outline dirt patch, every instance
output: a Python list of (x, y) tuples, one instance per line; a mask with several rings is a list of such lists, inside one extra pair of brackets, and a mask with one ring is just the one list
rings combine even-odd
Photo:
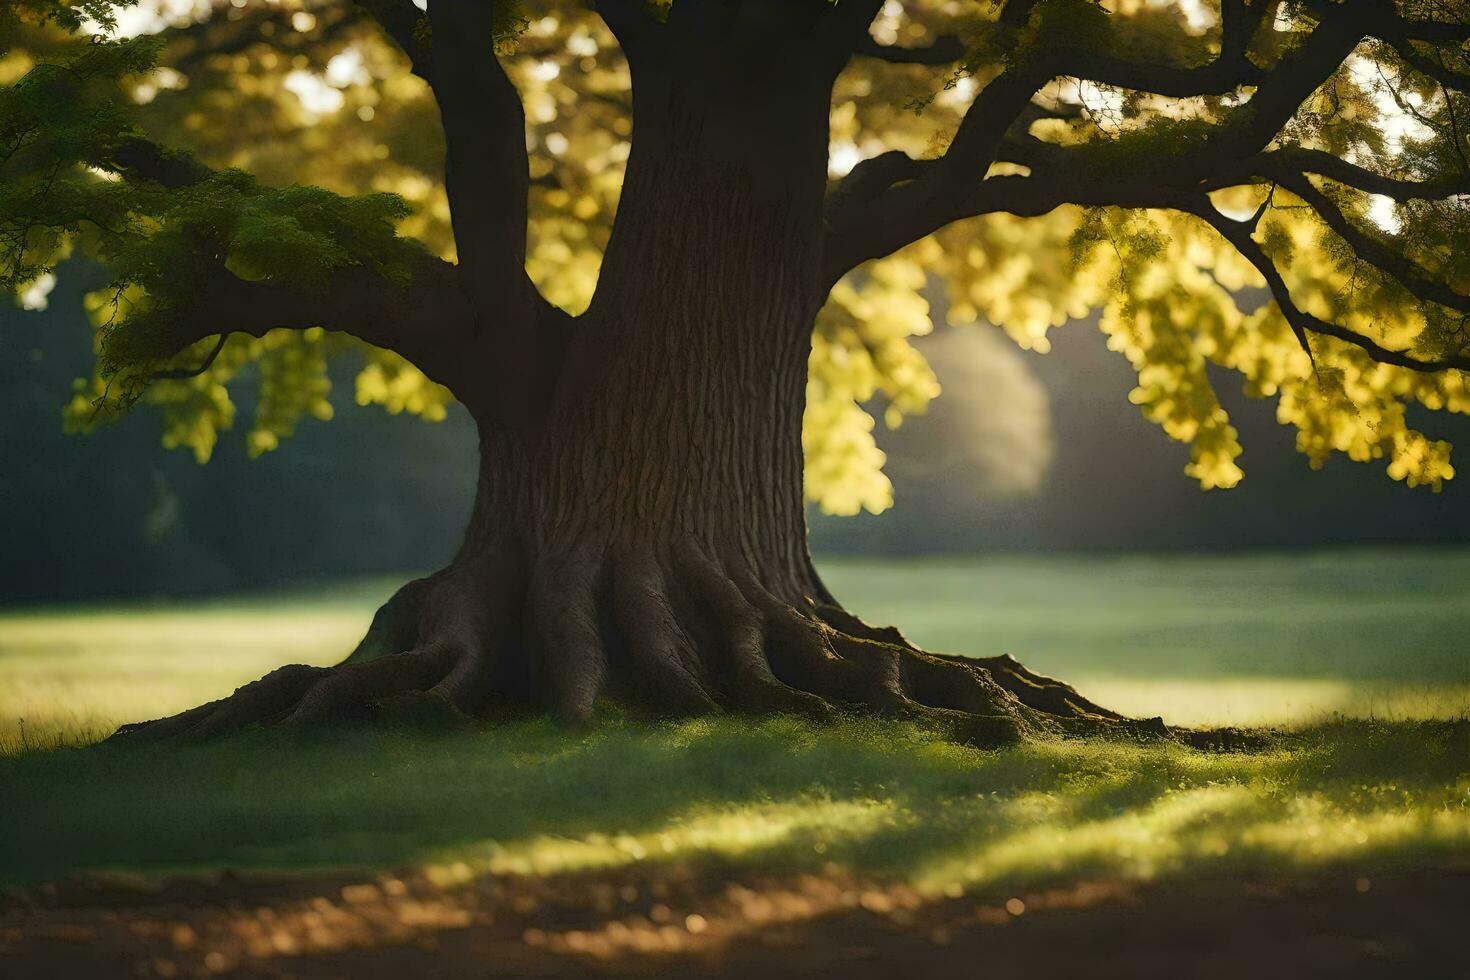
[(550, 878), (489, 877), (450, 887), (417, 873), (370, 878), (192, 878), (155, 883), (118, 877), (87, 877), (14, 894), (0, 908), (0, 976), (10, 978), (204, 977), (318, 978), (583, 977), (617, 975), (734, 978), (841, 975), (848, 980), (905, 975), (935, 977), (1088, 975), (1130, 977), (1464, 976), (1466, 968), (1465, 915), (1470, 906), (1470, 867), (1365, 878), (1339, 873), (1292, 879), (1191, 881), (1149, 885), (1094, 880), (1046, 890), (931, 898), (905, 886), (866, 881), (834, 868), (820, 875), (758, 877), (666, 866)]

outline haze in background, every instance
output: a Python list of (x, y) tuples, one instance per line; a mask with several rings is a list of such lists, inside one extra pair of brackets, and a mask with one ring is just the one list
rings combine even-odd
[[(88, 438), (66, 436), (59, 410), (91, 363), (91, 333), (80, 313), (81, 276), (64, 277), (47, 311), (0, 310), (0, 556), (0, 602), (117, 595), (198, 593), (288, 584), (311, 579), (433, 568), (449, 560), (466, 519), (474, 485), (474, 427), (462, 410), (436, 425), (352, 405), (353, 364), (334, 366), (336, 420), (328, 426), (308, 420), (282, 450), (249, 460), (238, 432), (225, 437), (210, 464), (198, 467), (189, 454), (161, 447), (157, 422), (146, 409)], [(1238, 489), (1205, 493), (1181, 473), (1189, 450), (1170, 441), (1126, 400), (1136, 379), (1091, 323), (1075, 323), (1053, 333), (1054, 350), (1045, 356), (1022, 352), (988, 325), (943, 330), (921, 343), (946, 389), (927, 414), (879, 436), (895, 486), (896, 506), (884, 515), (838, 519), (812, 513), (813, 548), (819, 553), (916, 554), (942, 552), (1193, 549), (1470, 540), (1470, 475), (1450, 482), (1439, 495), (1393, 482), (1380, 464), (1359, 465), (1338, 457), (1317, 474), (1292, 447), (1292, 432), (1275, 423), (1273, 403), (1242, 398), (1222, 378), (1221, 397), (1240, 431), (1247, 477)], [(1470, 453), (1470, 419), (1442, 415), (1421, 421), (1427, 431)], [(243, 383), (238, 398), (241, 419), (254, 410)]]
[(1383, 462), (1356, 463), (1338, 454), (1315, 473), (1294, 447), (1294, 430), (1276, 423), (1274, 400), (1247, 399), (1230, 373), (1211, 371), (1223, 405), (1240, 433), (1245, 479), (1235, 489), (1204, 492), (1183, 473), (1190, 449), (1170, 440), (1127, 401), (1137, 379), (1126, 360), (1109, 351), (1094, 322), (1074, 322), (1049, 334), (1054, 348), (1044, 356), (1019, 350), (996, 329), (983, 325), (945, 330), (918, 342), (938, 374), (944, 392), (925, 415), (877, 438), (891, 458), (887, 470), (895, 486), (895, 508), (881, 515), (839, 519), (812, 516), (813, 548), (819, 552), (929, 553), (933, 552), (1123, 550), (1298, 547), (1353, 543), (1444, 543), (1470, 540), (1470, 417), (1410, 411), (1411, 423), (1454, 444), (1461, 474), (1438, 494), (1389, 479)]

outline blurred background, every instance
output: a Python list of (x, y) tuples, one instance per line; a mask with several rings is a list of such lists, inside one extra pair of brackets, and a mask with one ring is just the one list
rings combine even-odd
[[(810, 511), (812, 547), (826, 582), (848, 607), (874, 622), (896, 623), (926, 648), (985, 656), (1008, 651), (1120, 711), (1185, 724), (1297, 723), (1342, 714), (1402, 718), (1463, 716), (1470, 706), (1470, 478), (1447, 481), (1439, 494), (1389, 479), (1381, 463), (1357, 464), (1337, 454), (1314, 473), (1267, 401), (1243, 398), (1233, 378), (1214, 378), (1243, 443), (1245, 479), (1234, 489), (1206, 491), (1183, 473), (1189, 447), (1171, 441), (1127, 400), (1137, 376), (1089, 321), (1054, 330), (1049, 354), (1026, 353), (988, 324), (944, 328), (916, 340), (945, 388), (926, 413), (877, 434), (894, 486), (893, 508), (846, 518)], [(332, 360), (334, 421), (305, 420), (285, 450), (249, 459), (243, 431), (225, 432), (208, 465), (160, 444), (160, 423), (149, 405), (87, 437), (64, 435), (60, 410), (92, 365), (92, 332), (80, 309), (88, 273), (65, 269), (46, 310), (0, 309), (0, 729), (0, 744), (24, 744), (28, 731), (65, 732), (68, 739), (102, 737), (118, 723), (170, 712), (219, 696), (285, 662), (335, 663), (356, 644), (374, 610), (407, 576), (439, 567), (451, 557), (468, 515), (475, 478), (474, 425), (457, 406), (438, 424), (353, 404), (354, 356)], [(1409, 421), (1461, 448), (1470, 446), (1470, 417), (1426, 413)], [(242, 417), (251, 416), (256, 385), (248, 367), (230, 387)]]
[[(86, 438), (63, 434), (60, 413), (75, 380), (90, 374), (92, 333), (80, 309), (88, 274), (74, 268), (62, 277), (46, 310), (0, 309), (0, 597), (1, 602), (210, 593), (438, 567), (451, 556), (468, 513), (474, 482), (474, 426), (459, 408), (438, 424), (352, 404), (352, 358), (333, 360), (335, 421), (305, 420), (287, 450), (249, 459), (241, 432), (226, 433), (210, 464), (199, 466), (188, 452), (162, 448), (153, 408), (146, 407)], [(1470, 540), (1470, 479), (1451, 480), (1439, 494), (1388, 479), (1381, 464), (1358, 464), (1336, 454), (1319, 473), (1293, 447), (1294, 430), (1277, 424), (1272, 401), (1240, 397), (1238, 381), (1222, 374), (1214, 379), (1243, 443), (1245, 479), (1235, 489), (1204, 491), (1182, 472), (1189, 448), (1169, 440), (1127, 400), (1137, 378), (1126, 360), (1108, 351), (1094, 323), (1082, 321), (1053, 332), (1051, 353), (1024, 352), (987, 324), (947, 328), (915, 341), (934, 366), (944, 391), (925, 414), (878, 434), (896, 504), (884, 514), (837, 518), (811, 511), (812, 546), (818, 557), (1156, 552), (1324, 548), (1351, 545), (1443, 545)], [(1460, 447), (1470, 446), (1470, 417), (1424, 413), (1410, 422)], [(230, 386), (242, 417), (250, 417), (254, 385), (247, 373)]]

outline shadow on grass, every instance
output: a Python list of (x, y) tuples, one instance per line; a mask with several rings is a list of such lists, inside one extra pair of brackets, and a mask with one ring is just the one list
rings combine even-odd
[(1279, 736), (1268, 750), (1247, 754), (1205, 754), (1171, 744), (1142, 745), (1087, 741), (1032, 745), (999, 753), (966, 749), (899, 722), (849, 721), (826, 727), (778, 717), (761, 721), (726, 719), (643, 727), (610, 722), (582, 736), (539, 721), (453, 736), (345, 729), (304, 743), (261, 732), (194, 746), (98, 746), (0, 758), (0, 793), (8, 817), (0, 843), (0, 880), (21, 885), (106, 869), (152, 874), (225, 868), (312, 871), (426, 865), (448, 884), (487, 872), (546, 874), (653, 861), (709, 863), (755, 871), (813, 870), (833, 861), (866, 874), (906, 879), (933, 891), (1100, 874), (1145, 878), (1214, 869), (1351, 862), (1396, 866), (1470, 853), (1470, 724), (1338, 722)]

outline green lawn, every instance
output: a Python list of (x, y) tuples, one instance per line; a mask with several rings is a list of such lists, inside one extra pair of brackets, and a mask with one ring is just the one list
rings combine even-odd
[(1266, 752), (1206, 755), (1173, 745), (1047, 744), (1003, 752), (968, 750), (898, 723), (853, 723), (823, 730), (789, 718), (756, 723), (722, 720), (633, 728), (612, 724), (578, 737), (539, 723), (452, 737), (347, 731), (301, 745), (263, 734), (186, 747), (72, 749), (0, 759), (7, 831), (0, 838), (0, 881), (34, 882), (99, 868), (154, 873), (210, 869), (367, 870), (421, 864), (449, 884), (485, 872), (549, 873), (621, 866), (640, 861), (697, 861), (764, 871), (816, 870), (831, 862), (938, 890), (1108, 874), (1133, 878), (1348, 863), (1360, 873), (1470, 857), (1470, 731), (1444, 723), (1339, 723), (1290, 736)]
[(675, 859), (771, 870), (819, 868), (831, 861), (940, 891), (1101, 873), (1143, 878), (1268, 866), (1402, 867), (1470, 858), (1470, 629), (1470, 552), (1358, 552), (1289, 557), (1153, 558), (824, 563), (829, 585), (869, 619), (900, 621), (915, 640), (943, 650), (1014, 653), (1039, 669), (1082, 680), (1089, 695), (1124, 709), (1185, 722), (1269, 722), (1282, 727), (1268, 751), (1216, 756), (1174, 746), (1060, 742), (992, 753), (954, 746), (904, 724), (853, 721), (829, 730), (791, 719), (703, 721), (642, 727), (611, 721), (579, 735), (536, 722), (449, 736), (349, 730), (298, 743), (263, 732), (203, 745), (34, 750), (95, 737), (121, 721), (157, 715), (218, 695), (286, 660), (330, 663), (350, 647), (391, 582), (360, 583), (312, 593), (173, 604), (0, 611), (0, 790), (7, 826), (0, 838), (0, 881), (36, 882), (83, 870), (126, 869), (148, 873), (227, 866), (300, 870), (425, 865), (449, 882), (487, 871), (552, 872)]
[[(1101, 704), (1182, 724), (1275, 724), (1312, 722), (1336, 713), (1392, 719), (1455, 717), (1470, 709), (1470, 549), (1349, 551), (1299, 555), (1200, 557), (1003, 558), (962, 560), (823, 562), (827, 583), (849, 606), (875, 622), (899, 623), (914, 640), (935, 650), (989, 655), (1009, 651), (1034, 668), (1070, 679)], [(399, 583), (377, 579), (284, 594), (174, 603), (129, 603), (0, 611), (0, 753), (26, 743), (90, 740), (125, 722), (175, 711), (224, 694), (284, 662), (333, 663), (354, 646), (375, 608)]]
[(821, 567), (832, 591), (871, 621), (899, 623), (915, 641), (932, 649), (981, 655), (1010, 652), (1035, 669), (1073, 680), (1098, 702), (1137, 715), (1159, 714), (1178, 724), (1273, 724), (1310, 722), (1332, 714), (1395, 719), (1460, 716), (1470, 709), (1470, 548), (1442, 549), (1356, 549), (1319, 552), (1214, 556), (1007, 557), (990, 559), (828, 562)]

